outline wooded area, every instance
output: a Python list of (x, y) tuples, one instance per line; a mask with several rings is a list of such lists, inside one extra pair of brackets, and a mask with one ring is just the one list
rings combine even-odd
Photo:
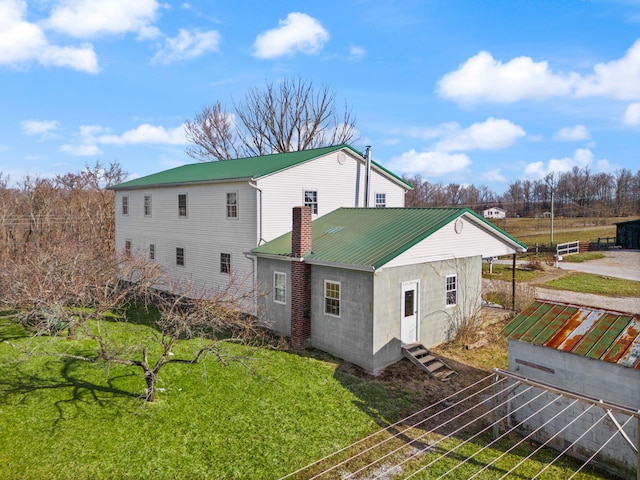
[(431, 183), (418, 176), (403, 178), (414, 186), (414, 189), (406, 194), (406, 205), (411, 207), (420, 206), (465, 206), (479, 213), (486, 208), (498, 206), (506, 210), (509, 217), (539, 217), (551, 210), (551, 199), (553, 190), (554, 215), (570, 217), (604, 217), (611, 216), (620, 217), (640, 215), (640, 169), (634, 175), (629, 169), (621, 169), (614, 174), (604, 173), (593, 174), (588, 168), (581, 169), (575, 166), (571, 171), (551, 174), (540, 180), (518, 180), (511, 183), (503, 194), (498, 194), (483, 186), (435, 183)]

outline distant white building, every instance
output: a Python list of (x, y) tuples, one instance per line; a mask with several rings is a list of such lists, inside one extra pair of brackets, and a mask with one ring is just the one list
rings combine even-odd
[(498, 207), (494, 207), (487, 209), (483, 210), (483, 217), (486, 219), (504, 219), (506, 216), (506, 212), (505, 210)]

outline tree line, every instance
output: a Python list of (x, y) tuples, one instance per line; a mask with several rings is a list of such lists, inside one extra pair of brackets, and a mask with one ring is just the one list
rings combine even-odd
[(623, 217), (640, 215), (640, 169), (635, 174), (629, 169), (618, 170), (615, 174), (591, 172), (589, 168), (574, 167), (571, 171), (560, 173), (550, 173), (542, 180), (517, 180), (511, 183), (503, 194), (497, 194), (484, 186), (435, 183), (431, 183), (418, 175), (402, 177), (415, 187), (405, 195), (405, 204), (410, 207), (433, 206), (465, 206), (481, 214), (485, 208), (498, 207), (505, 209), (509, 217), (540, 217), (551, 210), (552, 194), (554, 216), (579, 217)]

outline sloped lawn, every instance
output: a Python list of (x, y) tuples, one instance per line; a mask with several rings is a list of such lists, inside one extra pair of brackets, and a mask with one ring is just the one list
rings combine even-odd
[[(20, 328), (0, 319), (0, 340), (10, 341), (0, 343), (0, 479), (231, 478), (255, 479), (278, 478), (378, 429), (374, 416), (393, 421), (412, 409), (412, 394), (384, 384), (337, 372), (335, 362), (272, 350), (226, 345), (226, 354), (251, 356), (242, 364), (232, 362), (225, 368), (213, 356), (195, 366), (171, 365), (161, 372), (159, 401), (149, 405), (142, 398), (144, 383), (139, 371), (128, 367), (88, 363), (64, 357), (38, 354), (47, 351), (74, 353), (90, 351), (91, 344), (59, 338), (26, 338)], [(114, 323), (110, 328), (127, 331), (141, 340), (151, 332), (145, 327)], [(179, 349), (196, 350), (198, 341), (183, 341)], [(33, 351), (37, 354), (27, 358), (16, 347)]]

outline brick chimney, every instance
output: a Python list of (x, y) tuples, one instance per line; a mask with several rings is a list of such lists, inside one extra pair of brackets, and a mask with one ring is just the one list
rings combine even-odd
[(291, 348), (296, 349), (303, 349), (309, 345), (311, 324), (310, 313), (311, 301), (310, 266), (304, 262), (304, 255), (312, 251), (312, 211), (310, 206), (294, 207), (293, 211), (292, 240), (292, 251), (291, 255), (295, 260), (291, 264)]

